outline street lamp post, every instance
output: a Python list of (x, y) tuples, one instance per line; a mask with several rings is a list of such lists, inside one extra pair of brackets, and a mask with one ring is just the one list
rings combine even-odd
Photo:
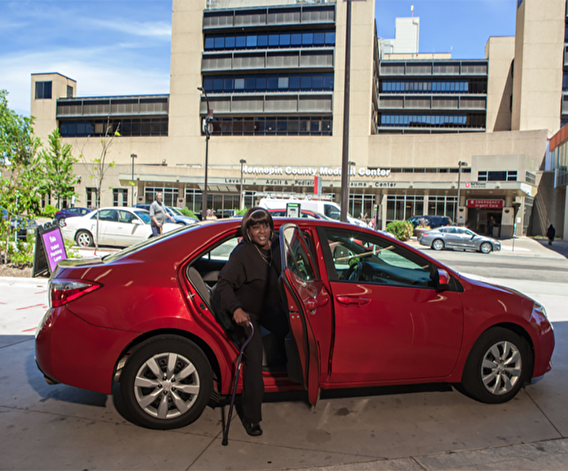
[(459, 226), (459, 217), (460, 197), (461, 177), (461, 170), (462, 166), (467, 166), (468, 164), (467, 162), (459, 161), (458, 164), (458, 178), (457, 199), (457, 213), (456, 213), (458, 221), (456, 221)]
[(131, 183), (132, 181), (131, 196), (131, 207), (135, 206), (134, 205), (134, 159), (137, 158), (137, 155), (133, 153), (130, 156), (132, 160), (132, 176)]
[(245, 163), (246, 165), (246, 160), (244, 159), (240, 159), (241, 168), (240, 181), (240, 200), (239, 209), (242, 210), (244, 209), (244, 202), (243, 183), (243, 167)]
[(349, 211), (349, 207), (350, 189), (351, 169), (356, 166), (356, 163), (352, 161), (348, 161), (348, 169), (347, 186), (348, 188), (346, 196), (348, 204), (347, 205), (347, 214)]
[(206, 139), (205, 164), (204, 188), (202, 196), (202, 215), (201, 219), (205, 220), (207, 216), (207, 201), (208, 171), (208, 144), (210, 137), (211, 133), (211, 129), (212, 109), (210, 108), (207, 94), (203, 87), (197, 87), (197, 89), (201, 91), (205, 97), (206, 101), (207, 109), (207, 114), (204, 120), (204, 128)]

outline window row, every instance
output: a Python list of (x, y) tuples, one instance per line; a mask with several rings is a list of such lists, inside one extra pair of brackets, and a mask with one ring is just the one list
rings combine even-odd
[(259, 33), (252, 32), (247, 34), (239, 34), (205, 35), (205, 51), (224, 50), (251, 49), (280, 48), (317, 47), (331, 47), (335, 46), (335, 31), (331, 30), (326, 31), (322, 30), (310, 31)]
[(298, 135), (327, 136), (332, 135), (332, 116), (327, 117), (266, 117), (226, 118), (217, 118), (213, 120), (213, 135)]
[(517, 181), (517, 171), (478, 171), (478, 181)]
[(39, 81), (35, 83), (35, 99), (52, 99), (52, 81)]
[(308, 73), (304, 74), (285, 74), (263, 75), (233, 76), (205, 76), (203, 80), (203, 87), (207, 93), (234, 93), (245, 92), (249, 93), (256, 92), (277, 92), (300, 91), (333, 91), (334, 87), (334, 77), (333, 73)]
[(168, 118), (164, 117), (159, 118), (130, 119), (94, 120), (87, 119), (81, 120), (60, 120), (59, 125), (60, 133), (62, 137), (81, 137), (113, 135), (117, 130), (121, 136), (168, 136)]
[(474, 94), (487, 93), (487, 79), (468, 79), (464, 80), (381, 80), (381, 92), (386, 93), (469, 93)]
[(485, 128), (486, 122), (485, 114), (437, 114), (431, 113), (413, 114), (391, 113), (381, 113), (380, 118), (380, 126), (391, 127), (455, 127), (478, 128)]

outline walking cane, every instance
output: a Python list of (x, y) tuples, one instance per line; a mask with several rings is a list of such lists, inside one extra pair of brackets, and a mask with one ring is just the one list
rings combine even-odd
[(223, 447), (228, 445), (228, 436), (233, 409), (240, 372), (243, 352), (246, 347), (251, 340), (254, 334), (254, 328), (253, 324), (249, 320), (249, 325), (251, 329), (251, 333), (240, 349), (237, 361), (235, 378), (228, 416), (226, 425), (223, 436), (222, 443)]

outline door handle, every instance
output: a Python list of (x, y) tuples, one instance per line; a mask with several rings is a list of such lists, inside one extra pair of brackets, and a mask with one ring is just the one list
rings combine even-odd
[(339, 303), (349, 305), (349, 304), (364, 305), (370, 302), (370, 298), (366, 298), (347, 296), (339, 296), (336, 298)]

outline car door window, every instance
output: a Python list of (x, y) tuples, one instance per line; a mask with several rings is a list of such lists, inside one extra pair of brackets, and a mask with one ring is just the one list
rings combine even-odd
[(106, 210), (101, 210), (99, 213), (99, 220), (102, 221), (117, 222), (118, 218), (118, 215), (116, 210), (110, 209), (104, 209)]
[(419, 256), (388, 239), (349, 230), (341, 230), (325, 228), (323, 231), (326, 235), (330, 250), (332, 261), (327, 267), (335, 270), (335, 276), (329, 275), (338, 281), (349, 282), (361, 282), (383, 284), (399, 286), (428, 287), (435, 287), (434, 277), (435, 269), (431, 263)]
[(122, 210), (118, 212), (118, 222), (131, 224), (135, 218), (135, 217), (132, 213), (125, 211), (122, 211)]
[(318, 278), (311, 257), (308, 252), (308, 244), (305, 238), (296, 226), (289, 226), (283, 231), (284, 235), (286, 248), (285, 259), (286, 267), (293, 273), (304, 281), (314, 280)]

